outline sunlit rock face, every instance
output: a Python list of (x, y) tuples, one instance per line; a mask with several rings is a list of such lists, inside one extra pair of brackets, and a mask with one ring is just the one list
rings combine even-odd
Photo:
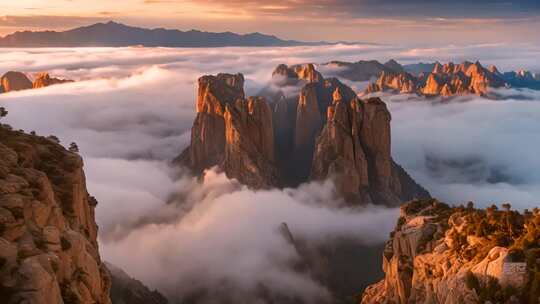
[(435, 200), (414, 200), (402, 206), (400, 219), (387, 244), (383, 254), (383, 267), (385, 279), (367, 288), (363, 295), (362, 304), (373, 303), (381, 304), (390, 303), (446, 303), (538, 303), (540, 292), (527, 288), (538, 284), (538, 259), (540, 255), (537, 240), (540, 234), (537, 224), (540, 223), (540, 213), (527, 211), (523, 214), (508, 210), (500, 211), (492, 207), (485, 210), (474, 209), (473, 204), (466, 207), (451, 207)]
[(17, 91), (24, 90), (32, 88), (32, 83), (28, 77), (24, 73), (12, 71), (9, 71), (3, 75), (0, 79), (0, 91), (5, 93), (13, 91)]
[(97, 240), (97, 227), (94, 216), (94, 208), (98, 202), (87, 193), (82, 158), (75, 153), (69, 152), (51, 139), (29, 135), (0, 126), (0, 297), (3, 303), (94, 303), (105, 304), (109, 303), (110, 276), (99, 255)]
[(56, 78), (52, 77), (47, 73), (41, 73), (37, 74), (33, 82), (32, 88), (38, 88), (47, 87), (52, 85), (66, 83), (73, 82), (72, 80)]
[(414, 93), (419, 95), (430, 96), (439, 96), (448, 97), (462, 95), (475, 94), (481, 96), (487, 96), (490, 88), (500, 88), (508, 85), (504, 80), (501, 74), (496, 67), (484, 68), (479, 62), (473, 63), (469, 62), (465, 62), (461, 64), (448, 63), (443, 65), (436, 62), (431, 73), (422, 73), (417, 76), (414, 76), (406, 72), (396, 73), (381, 73), (376, 82), (370, 84), (363, 93), (364, 95), (386, 91), (408, 94)]
[(224, 116), (226, 103), (232, 104), (238, 99), (244, 99), (244, 93), (243, 88), (244, 80), (243, 75), (220, 74), (216, 76), (205, 76), (200, 78), (198, 82), (198, 92), (196, 105), (197, 115), (194, 122), (192, 130), (190, 148), (184, 151), (182, 159), (190, 167), (196, 172), (200, 173), (205, 169), (220, 164), (223, 160), (225, 149), (225, 123)]
[(227, 175), (254, 189), (277, 187), (292, 187), (311, 180), (333, 179), (337, 187), (337, 193), (353, 204), (375, 203), (393, 206), (410, 199), (429, 197), (429, 193), (413, 181), (391, 158), (390, 115), (384, 102), (379, 99), (360, 100), (352, 89), (335, 78), (324, 79), (312, 64), (290, 66), (280, 65), (274, 70), (271, 87), (261, 90), (262, 97), (245, 98), (243, 88), (243, 76), (224, 74), (200, 77), (199, 82), (199, 92), (197, 102), (197, 115), (192, 130), (191, 144), (177, 160), (199, 174), (213, 166), (219, 166)]
[(320, 83), (323, 79), (322, 75), (316, 70), (314, 64), (304, 64), (298, 65), (288, 66), (284, 64), (279, 65), (272, 73), (272, 77), (277, 84), (281, 85), (296, 85), (298, 81), (302, 80), (309, 83)]
[(406, 94), (416, 92), (417, 84), (417, 80), (411, 75), (405, 72), (398, 73), (392, 72), (382, 72), (376, 82), (369, 84), (365, 91), (365, 94), (375, 93), (381, 91), (388, 91), (388, 90)]
[(268, 188), (276, 185), (277, 181), (274, 164), (274, 140), (272, 122), (272, 110), (263, 98), (250, 98), (246, 100), (243, 88), (244, 82), (243, 75), (219, 74), (215, 76), (204, 76), (199, 79), (199, 86), (197, 102), (197, 115), (192, 129), (191, 144), (179, 158), (180, 162), (187, 165), (197, 173), (201, 173), (206, 169), (216, 166), (221, 167), (229, 178), (235, 178), (245, 184), (254, 188)]
[(311, 173), (311, 179), (318, 179), (333, 178), (340, 193), (351, 201), (374, 202), (387, 205), (398, 205), (402, 202), (417, 197), (429, 197), (429, 193), (417, 184), (398, 166), (394, 163), (391, 157), (390, 115), (384, 102), (377, 98), (362, 100), (357, 98), (347, 101), (342, 97), (340, 90), (336, 89), (332, 106), (328, 107), (327, 114), (327, 123), (318, 138), (315, 149)]
[(0, 79), (0, 93), (5, 93), (9, 92), (16, 91), (26, 90), (34, 88), (34, 89), (46, 87), (52, 85), (73, 82), (72, 80), (56, 78), (52, 77), (47, 73), (42, 73), (36, 74), (33, 83), (24, 73), (20, 72), (11, 71), (4, 74)]
[(268, 104), (264, 98), (260, 97), (251, 97), (246, 100), (242, 99), (238, 99), (234, 105), (226, 105), (225, 114), (225, 135), (226, 139), (225, 152), (225, 158), (221, 165), (229, 178), (234, 178), (247, 185), (255, 189), (270, 188), (277, 185), (277, 171), (274, 161), (274, 139), (272, 123), (272, 113)]

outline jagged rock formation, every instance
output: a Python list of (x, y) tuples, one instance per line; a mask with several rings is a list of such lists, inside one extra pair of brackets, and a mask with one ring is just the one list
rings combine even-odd
[(35, 88), (40, 88), (58, 84), (73, 82), (72, 80), (55, 78), (50, 76), (48, 73), (39, 73), (34, 80), (32, 87)]
[(261, 97), (251, 97), (246, 100), (238, 99), (233, 106), (227, 103), (224, 116), (225, 120), (225, 135), (226, 139), (225, 148), (225, 158), (222, 163), (222, 167), (230, 178), (235, 178), (245, 184), (257, 189), (271, 187), (277, 184), (277, 173), (274, 164), (274, 141), (271, 110), (265, 99)]
[(99, 255), (97, 240), (97, 227), (94, 217), (94, 208), (98, 202), (87, 193), (82, 159), (79, 155), (69, 152), (58, 144), (46, 138), (25, 134), (19, 131), (12, 131), (5, 127), (0, 127), (0, 298), (3, 303), (97, 303), (104, 304), (109, 303), (110, 276)]
[(3, 75), (0, 79), (0, 93), (7, 93), (7, 92), (24, 90), (40, 88), (45, 87), (52, 85), (73, 82), (72, 80), (55, 78), (51, 77), (48, 73), (40, 73), (36, 74), (33, 83), (24, 73), (12, 71), (9, 71)]
[(540, 90), (540, 73), (533, 73), (529, 71), (521, 70), (516, 72), (506, 72), (502, 74), (503, 79), (509, 84), (513, 87), (520, 88), (528, 88), (538, 90)]
[(399, 73), (404, 72), (403, 67), (393, 59), (383, 64), (375, 60), (353, 62), (333, 61), (323, 64), (324, 67), (331, 69), (338, 76), (353, 81), (369, 81), (377, 77), (382, 73)]
[(489, 88), (501, 88), (507, 85), (502, 76), (496, 68), (486, 69), (479, 63), (465, 62), (457, 65), (452, 63), (448, 63), (443, 65), (436, 63), (431, 73), (424, 74), (424, 73), (414, 76), (406, 72), (396, 73), (382, 73), (379, 78), (375, 83), (370, 84), (364, 92), (365, 95), (383, 91), (390, 91), (398, 93), (415, 93), (419, 95), (430, 96), (438, 96), (449, 97), (459, 95), (475, 94), (481, 96), (487, 96)]
[(110, 272), (112, 280), (112, 283), (110, 295), (112, 304), (166, 304), (170, 302), (161, 294), (156, 290), (151, 290), (139, 281), (131, 277), (121, 269), (109, 263), (105, 263)]
[[(220, 74), (216, 76), (204, 76), (199, 79), (199, 91), (197, 103), (197, 115), (192, 130), (191, 144), (177, 160), (199, 174), (211, 167), (218, 166), (231, 178), (236, 178), (242, 183), (256, 189), (273, 187), (294, 186), (309, 180), (335, 179), (339, 194), (354, 203), (371, 203), (393, 205), (414, 198), (429, 197), (429, 193), (418, 185), (392, 160), (390, 150), (390, 115), (384, 103), (380, 99), (359, 100), (353, 90), (335, 78), (325, 79), (311, 64), (293, 66), (279, 65), (273, 73), (273, 86), (260, 92), (268, 99), (260, 97), (245, 98), (243, 88), (243, 75)], [(298, 95), (286, 96), (292, 88), (297, 88)]]
[(242, 183), (254, 188), (269, 188), (277, 183), (274, 162), (274, 144), (271, 109), (263, 98), (250, 98), (246, 100), (243, 88), (244, 80), (242, 75), (220, 74), (216, 76), (205, 76), (200, 78), (197, 103), (197, 115), (192, 129), (191, 144), (176, 161), (186, 165), (198, 173), (214, 166), (218, 166), (223, 169), (229, 178), (236, 178)]
[[(355, 98), (348, 102), (344, 100), (339, 89), (335, 89), (333, 106), (328, 107), (327, 118), (327, 123), (317, 140), (311, 173), (312, 179), (334, 178), (336, 185), (341, 193), (350, 200), (368, 202), (377, 202), (389, 205), (399, 205), (402, 201), (406, 201), (416, 197), (429, 197), (428, 193), (418, 185), (398, 166), (393, 161), (391, 155), (390, 114), (384, 102), (377, 98), (371, 98), (364, 101)], [(407, 186), (403, 187), (402, 183)]]
[(379, 77), (375, 83), (370, 83), (365, 90), (366, 94), (372, 93), (380, 91), (385, 91), (389, 90), (397, 92), (407, 94), (416, 92), (417, 80), (411, 75), (407, 73), (382, 72)]
[(452, 208), (435, 200), (413, 201), (401, 207), (401, 215), (398, 224), (386, 246), (383, 256), (383, 269), (385, 273), (385, 279), (367, 288), (363, 296), (362, 303), (392, 304), (421, 303), (445, 304), (472, 303), (538, 303), (540, 298), (540, 213), (537, 209), (533, 212), (525, 211), (524, 215), (511, 210), (499, 211), (494, 206), (484, 210), (474, 209), (472, 203), (465, 207)]
[(288, 66), (283, 64), (281, 64), (273, 71), (272, 76), (275, 81), (280, 84), (289, 84), (296, 85), (301, 79), (309, 83), (320, 83), (323, 79), (322, 75), (316, 70), (314, 64), (308, 64)]

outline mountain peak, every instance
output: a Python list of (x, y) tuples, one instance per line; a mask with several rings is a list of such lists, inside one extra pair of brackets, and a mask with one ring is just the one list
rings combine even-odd
[(153, 47), (198, 47), (257, 46), (285, 46), (308, 45), (317, 44), (295, 41), (284, 40), (272, 35), (266, 35), (258, 32), (247, 34), (239, 34), (231, 32), (207, 32), (195, 30), (187, 31), (182, 31), (174, 29), (151, 29), (132, 26), (111, 20), (60, 32), (53, 31), (23, 32), (17, 32), (0, 39), (0, 47), (94, 47), (98, 46), (105, 47), (120, 47), (138, 45)]

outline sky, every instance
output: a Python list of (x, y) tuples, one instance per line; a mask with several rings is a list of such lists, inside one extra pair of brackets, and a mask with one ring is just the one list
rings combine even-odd
[(282, 38), (310, 41), (338, 41), (413, 44), (446, 44), (450, 41), (457, 44), (464, 43), (527, 42), (540, 40), (535, 30), (540, 27), (540, 2), (536, 0), (478, 0), (474, 1), (456, 0), (452, 1), (440, 0), (244, 0), (219, 1), (215, 0), (52, 0), (26, 0), (12, 1), (0, 0), (0, 36), (19, 30), (62, 30), (103, 21), (113, 20), (136, 26), (173, 28), (184, 30), (196, 29), (209, 31), (260, 32), (277, 35)]

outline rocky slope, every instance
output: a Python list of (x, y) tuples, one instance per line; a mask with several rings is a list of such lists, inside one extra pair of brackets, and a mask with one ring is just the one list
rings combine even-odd
[(97, 240), (97, 226), (94, 219), (94, 208), (98, 202), (87, 193), (81, 157), (75, 153), (69, 152), (51, 139), (26, 134), (1, 126), (0, 131), (0, 298), (6, 303), (109, 303), (110, 276), (99, 255)]
[(0, 79), (0, 93), (8, 93), (6, 92), (25, 90), (46, 87), (52, 85), (65, 83), (69, 82), (73, 82), (72, 80), (62, 79), (52, 77), (47, 73), (39, 73), (35, 75), (33, 83), (24, 73), (13, 71), (9, 71), (3, 75)]
[(105, 263), (111, 274), (112, 282), (110, 296), (113, 304), (165, 304), (169, 303), (167, 299), (156, 290), (151, 290), (139, 281), (131, 277), (121, 269), (111, 264)]
[(339, 193), (353, 203), (370, 203), (396, 205), (403, 201), (418, 197), (429, 197), (428, 193), (411, 179), (391, 158), (390, 137), (390, 115), (384, 103), (379, 99), (359, 100), (353, 90), (335, 78), (325, 79), (311, 64), (293, 66), (279, 65), (273, 73), (272, 85), (260, 92), (265, 97), (251, 97), (246, 99), (243, 88), (244, 80), (242, 75), (220, 74), (216, 76), (200, 77), (197, 101), (197, 115), (192, 129), (191, 144), (176, 160), (182, 164), (186, 165), (198, 174), (214, 166), (220, 167), (227, 175), (254, 189), (289, 186), (294, 186), (306, 181), (333, 178), (336, 182)]
[(370, 84), (364, 92), (365, 95), (383, 91), (389, 91), (397, 93), (415, 93), (419, 95), (430, 96), (438, 96), (449, 97), (459, 95), (475, 94), (481, 96), (487, 96), (490, 88), (500, 88), (508, 85), (495, 67), (485, 68), (478, 62), (474, 63), (469, 62), (465, 62), (461, 64), (455, 64), (451, 62), (443, 65), (436, 63), (431, 73), (422, 73), (417, 76), (405, 72), (397, 73), (382, 73), (376, 82)]
[(502, 212), (493, 206), (485, 210), (475, 210), (471, 202), (467, 207), (452, 207), (434, 200), (416, 201), (403, 205), (398, 224), (384, 250), (383, 259), (384, 280), (367, 288), (360, 303), (401, 303), (446, 303), (540, 303), (540, 212), (537, 208), (532, 212), (526, 210), (523, 214), (511, 210), (508, 204)]

